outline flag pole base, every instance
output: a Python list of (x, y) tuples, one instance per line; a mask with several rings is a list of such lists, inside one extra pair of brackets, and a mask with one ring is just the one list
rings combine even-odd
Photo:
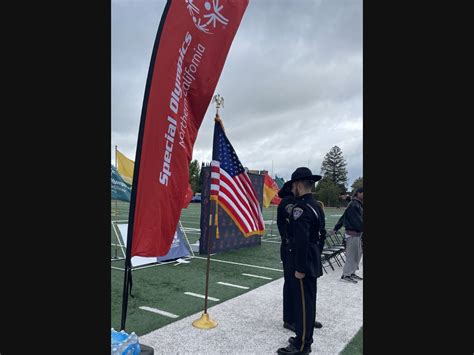
[(211, 329), (217, 326), (218, 324), (217, 322), (209, 318), (209, 316), (207, 313), (203, 313), (200, 319), (194, 321), (192, 324), (195, 328), (202, 329)]

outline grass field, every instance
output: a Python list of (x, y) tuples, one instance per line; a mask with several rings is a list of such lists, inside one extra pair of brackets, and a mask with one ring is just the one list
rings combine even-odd
[[(204, 300), (184, 293), (188, 292), (205, 295), (206, 255), (196, 255), (189, 264), (165, 264), (133, 271), (133, 297), (129, 297), (126, 331), (134, 331), (140, 336), (182, 318), (204, 310)], [(211, 256), (209, 284), (209, 296), (218, 299), (218, 301), (208, 300), (209, 307), (247, 292), (283, 276), (279, 253), (280, 239), (276, 224), (276, 207), (263, 208), (263, 215), (266, 222), (266, 231), (259, 246), (224, 252)], [(123, 271), (112, 268), (111, 273), (111, 297), (112, 327), (120, 329), (123, 281)], [(185, 229), (192, 228), (200, 229), (200, 203), (191, 203), (188, 208), (183, 209), (180, 220)], [(112, 221), (127, 221), (129, 204), (121, 201), (112, 201)], [(326, 208), (326, 229), (332, 228), (343, 212), (343, 208)], [(138, 307), (152, 307), (178, 316), (178, 318), (172, 318), (141, 309)], [(196, 242), (200, 235), (200, 231), (186, 231), (190, 243)], [(123, 268), (124, 260), (110, 262), (113, 267)], [(247, 290), (217, 283), (222, 282), (247, 287)], [(121, 257), (121, 251), (112, 245), (111, 249), (112, 257), (117, 253)], [(266, 277), (266, 279), (243, 275), (248, 274)], [(115, 232), (111, 229), (112, 243), (115, 239)]]
[(362, 327), (353, 338), (347, 345), (340, 354), (343, 355), (362, 355), (363, 353), (363, 327)]

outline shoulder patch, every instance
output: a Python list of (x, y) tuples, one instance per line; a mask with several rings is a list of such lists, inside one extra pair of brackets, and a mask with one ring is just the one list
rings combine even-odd
[(296, 220), (302, 215), (303, 211), (303, 209), (299, 207), (295, 207), (293, 210), (292, 215), (293, 215), (293, 219)]
[(285, 206), (285, 209), (288, 215), (292, 212), (291, 211), (295, 205), (293, 204), (289, 204)]

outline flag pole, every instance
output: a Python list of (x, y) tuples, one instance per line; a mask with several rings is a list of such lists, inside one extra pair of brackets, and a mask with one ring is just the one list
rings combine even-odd
[[(207, 312), (208, 300), (209, 269), (210, 271), (210, 255), (212, 250), (211, 246), (212, 240), (212, 235), (211, 230), (215, 231), (214, 235), (216, 236), (216, 240), (219, 236), (218, 227), (218, 202), (217, 198), (213, 199), (215, 203), (210, 205), (214, 207), (214, 211), (210, 213), (209, 220), (209, 226), (207, 242), (207, 260), (206, 273), (205, 292), (205, 296), (204, 311), (200, 318), (192, 322), (193, 326), (199, 329), (211, 329), (217, 326), (219, 324), (210, 318)], [(221, 120), (219, 116), (219, 108), (223, 105), (224, 99), (218, 94), (214, 96), (213, 101), (216, 102), (216, 111), (215, 122), (221, 124)]]
[(273, 224), (274, 220), (275, 206), (270, 204), (272, 208), (272, 216), (270, 232), (270, 236), (273, 237)]
[[(270, 205), (272, 209), (272, 215), (270, 231), (270, 235), (272, 238), (273, 234), (273, 224), (274, 220), (275, 206), (272, 206), (272, 205), (270, 200)], [(273, 165), (273, 159), (272, 161), (272, 177), (274, 172)]]
[[(201, 329), (211, 329), (217, 326), (219, 324), (210, 318), (207, 312), (208, 300), (208, 287), (209, 281), (210, 259), (210, 255), (212, 250), (211, 246), (212, 240), (212, 236), (211, 229), (217, 230), (217, 226), (214, 224), (215, 218), (213, 218), (213, 213), (210, 214), (208, 235), (207, 244), (207, 260), (206, 273), (205, 292), (205, 296), (204, 311), (200, 318), (194, 321), (193, 321), (192, 325), (196, 328)], [(214, 216), (217, 212), (217, 200), (215, 200), (214, 209)]]
[[(118, 172), (117, 155), (117, 145), (115, 145), (115, 166)], [(115, 244), (115, 254), (114, 258), (117, 259), (117, 247), (118, 239), (116, 241)], [(117, 199), (115, 199), (115, 210), (116, 210), (114, 215), (116, 216), (118, 215), (117, 208)], [(118, 234), (117, 236), (116, 234), (117, 239), (118, 238)]]
[[(118, 171), (117, 153), (117, 145), (115, 145), (115, 167), (117, 170)], [(116, 216), (118, 213), (117, 201), (115, 198), (115, 208), (114, 215)]]
[[(130, 220), (129, 221), (129, 226), (127, 236), (127, 245), (125, 258), (124, 269), (124, 278), (122, 298), (122, 306), (121, 323), (120, 330), (125, 330), (127, 310), (128, 306), (128, 298), (129, 292), (131, 296), (132, 277), (131, 272), (131, 241)], [(115, 145), (115, 161), (118, 174), (117, 145)], [(118, 215), (117, 206), (117, 199), (116, 201), (116, 211)], [(130, 214), (128, 218), (130, 219)], [(130, 202), (131, 204), (132, 198)]]

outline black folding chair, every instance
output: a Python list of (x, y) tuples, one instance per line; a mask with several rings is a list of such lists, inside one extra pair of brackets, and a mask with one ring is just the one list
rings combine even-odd
[(342, 233), (338, 231), (333, 235), (329, 235), (328, 237), (330, 240), (333, 247), (337, 247), (342, 249), (342, 251), (340, 254), (340, 255), (344, 262), (345, 262), (343, 255), (345, 255), (345, 247), (344, 237)]
[(333, 271), (335, 270), (335, 269), (332, 264), (330, 260), (331, 257), (333, 253), (332, 252), (324, 251), (324, 248), (323, 251), (321, 254), (321, 262), (327, 262)]
[(332, 256), (336, 261), (336, 263), (340, 266), (342, 266), (342, 264), (339, 260), (339, 256), (341, 258), (342, 262), (346, 262), (345, 261), (342, 255), (345, 251), (345, 247), (341, 244), (338, 243), (332, 236), (328, 234), (326, 238), (325, 243), (327, 245), (323, 250), (327, 251), (332, 252)]

